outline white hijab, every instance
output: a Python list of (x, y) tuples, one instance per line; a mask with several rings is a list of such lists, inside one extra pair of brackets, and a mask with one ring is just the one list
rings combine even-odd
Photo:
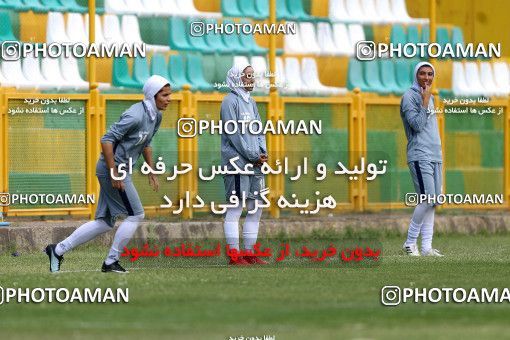
[[(432, 68), (435, 78), (435, 70), (432, 64), (431, 64), (427, 62), (420, 62), (415, 66), (414, 73), (414, 78), (412, 87), (416, 89), (417, 89), (421, 94), (423, 90), (421, 87), (418, 82), (418, 77), (417, 79), (419, 69), (424, 66), (428, 66)], [(430, 98), (433, 100), (429, 100), (428, 110), (434, 110), (434, 108), (433, 97)]]
[(235, 64), (234, 64), (232, 68), (227, 72), (226, 82), (231, 91), (235, 92), (237, 94), (247, 103), (249, 103), (250, 96), (250, 92), (244, 89), (244, 85), (241, 79), (243, 72), (247, 67), (252, 66), (246, 62), (240, 62)]
[(161, 76), (157, 75), (153, 75), (146, 81), (143, 87), (144, 97), (143, 101), (149, 111), (149, 115), (152, 121), (156, 119), (158, 111), (160, 112), (157, 108), (154, 96), (166, 85), (170, 83), (168, 80)]

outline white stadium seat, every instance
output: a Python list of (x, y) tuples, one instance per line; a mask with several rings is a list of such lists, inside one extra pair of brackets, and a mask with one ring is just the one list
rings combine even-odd
[[(105, 40), (103, 32), (103, 25), (102, 25), (100, 16), (96, 14), (95, 17), (95, 43), (97, 44), (101, 44), (105, 43)], [(87, 41), (89, 41), (89, 32), (88, 28), (89, 24), (89, 17), (87, 13), (85, 16), (85, 30)]]
[(474, 96), (481, 95), (481, 91), (478, 91), (470, 86), (467, 81), (465, 68), (462, 62), (453, 62), (452, 79), (452, 89), (455, 96)]
[(361, 6), (359, 0), (345, 0), (345, 7), (348, 15), (350, 19), (350, 21), (355, 22), (364, 22), (367, 20), (364, 17)]
[(127, 6), (124, 0), (105, 0), (104, 5), (106, 15), (107, 14), (116, 14), (114, 15), (120, 14), (120, 15), (129, 13), (127, 12)]
[(321, 83), (318, 74), (317, 66), (316, 62), (314, 58), (303, 58), (301, 64), (303, 85), (317, 93), (319, 95), (333, 95), (344, 94), (348, 91), (344, 88), (326, 86)]
[(291, 24), (295, 24), (296, 30), (296, 34), (288, 34), (284, 35), (284, 47), (285, 53), (292, 54), (298, 54), (303, 53), (304, 48), (303, 48), (300, 37), (300, 27), (301, 26), (296, 23)]
[(492, 64), (489, 62), (481, 62), (480, 65), (480, 76), (481, 82), (486, 92), (485, 93), (489, 96), (504, 96), (507, 94), (505, 89), (501, 88), (496, 85), (492, 67)]
[(496, 86), (502, 90), (506, 95), (510, 95), (510, 71), (508, 65), (504, 62), (495, 62), (493, 65), (494, 74), (494, 78)]
[(251, 66), (253, 67), (256, 77), (256, 81), (254, 89), (255, 90), (262, 93), (267, 94), (269, 93), (269, 86), (270, 82), (266, 75), (267, 75), (268, 69), (266, 59), (264, 56), (253, 56), (251, 59)]
[(62, 13), (58, 12), (49, 12), (47, 17), (46, 34), (46, 42), (49, 44), (56, 42), (60, 43), (71, 42), (71, 39), (67, 36), (65, 26), (64, 17)]
[(314, 24), (309, 22), (302, 22), (298, 25), (300, 26), (298, 31), (299, 39), (301, 40), (301, 44), (303, 48), (303, 53), (320, 54), (321, 50), (317, 42), (317, 37)]
[(381, 23), (395, 23), (399, 22), (398, 18), (395, 17), (391, 9), (390, 5), (389, 0), (376, 0), (375, 4), (377, 13), (379, 17)]
[(355, 47), (357, 42), (366, 40), (365, 35), (363, 28), (363, 26), (359, 24), (352, 24), (348, 26), (349, 38), (353, 51)]
[(66, 27), (66, 33), (71, 42), (76, 42), (88, 44), (88, 40), (86, 30), (85, 24), (82, 15), (78, 13), (68, 13)]
[(108, 14), (104, 16), (103, 30), (105, 42), (109, 45), (119, 44), (125, 42), (121, 32), (121, 29), (118, 17), (116, 15)]
[(342, 23), (334, 23), (333, 26), (333, 39), (336, 46), (337, 51), (342, 55), (354, 55), (354, 44), (351, 42), (348, 29), (346, 25)]
[[(22, 68), (20, 60), (16, 60), (10, 61), (3, 60), (1, 64), (1, 71), (6, 83), (14, 86), (19, 89), (25, 89), (34, 88), (37, 86), (29, 82), (25, 77), (22, 71)], [(51, 59), (50, 57), (46, 59)]]
[(329, 0), (329, 19), (333, 22), (352, 22), (352, 21), (348, 14), (346, 9), (344, 0)]
[(479, 68), (476, 62), (465, 62), (465, 73), (466, 81), (470, 89), (473, 91), (474, 95), (490, 95), (486, 91), (482, 84), (480, 77), (480, 73)]
[(46, 80), (41, 73), (41, 69), (39, 59), (35, 57), (35, 53), (31, 53), (24, 58), (23, 59), (22, 66), (22, 70), (24, 75), (26, 79), (38, 89), (42, 90), (57, 89), (61, 86), (57, 83), (52, 83)]
[(341, 54), (341, 50), (336, 47), (333, 36), (333, 32), (330, 24), (326, 22), (322, 22), (317, 24), (317, 41), (321, 51), (321, 54), (326, 55), (337, 55)]
[(391, 3), (391, 9), (393, 13), (394, 18), (400, 22), (404, 23), (423, 24), (428, 24), (430, 19), (426, 18), (414, 18), (410, 17), (407, 11), (405, 0), (392, 0)]
[(59, 59), (55, 58), (42, 58), (41, 63), (42, 73), (45, 79), (52, 84), (59, 84), (59, 89), (64, 90), (71, 90), (76, 88), (62, 76), (60, 66)]
[(89, 88), (89, 83), (83, 80), (79, 72), (78, 63), (74, 57), (70, 56), (68, 59), (64, 57), (60, 58), (60, 63), (61, 73), (64, 79), (72, 86), (77, 90), (85, 90)]
[(381, 22), (381, 21), (375, 7), (375, 0), (361, 0), (361, 4), (363, 12), (364, 20), (366, 22), (373, 23), (377, 23)]

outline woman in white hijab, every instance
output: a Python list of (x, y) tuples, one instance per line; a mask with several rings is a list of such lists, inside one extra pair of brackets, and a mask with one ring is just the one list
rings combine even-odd
[[(407, 160), (418, 200), (410, 222), (407, 238), (403, 246), (404, 252), (411, 256), (444, 256), (436, 249), (432, 248), (433, 231), (436, 202), (435, 198), (442, 193), (442, 156), (441, 143), (436, 116), (434, 112), (434, 99), (430, 92), (435, 73), (434, 66), (426, 62), (420, 62), (415, 67), (413, 84), (402, 97), (400, 111), (407, 139)], [(417, 245), (419, 234), (422, 238), (421, 255)], [(422, 201), (421, 198), (431, 198)]]
[[(260, 134), (252, 134), (249, 130), (242, 132), (241, 125), (248, 126), (249, 122), (257, 120), (262, 124), (255, 101), (250, 96), (255, 80), (253, 68), (245, 62), (235, 64), (228, 72), (226, 82), (231, 91), (223, 100), (220, 114), (223, 125), (227, 121), (237, 121), (237, 131), (232, 134), (223, 133), (221, 139), (221, 147), (222, 165), (230, 170), (235, 170), (229, 160), (237, 156), (236, 165), (242, 169), (248, 165), (254, 170), (252, 175), (236, 174), (224, 175), (224, 180), (226, 199), (229, 203), (232, 197), (236, 195), (241, 204), (245, 198), (248, 212), (243, 227), (243, 239), (245, 251), (252, 251), (258, 235), (259, 223), (262, 213), (262, 208), (256, 208), (256, 201), (262, 199), (260, 194), (265, 186), (265, 179), (260, 170), (260, 166), (267, 161), (267, 152), (265, 136)], [(230, 248), (239, 250), (239, 220), (243, 211), (243, 205), (227, 208), (224, 223), (224, 228), (227, 244)], [(267, 264), (261, 259), (254, 256), (230, 258), (230, 265)]]
[[(121, 223), (116, 233), (110, 250), (102, 266), (102, 272), (109, 272), (126, 273), (125, 269), (119, 264), (120, 254), (132, 237), (144, 217), (143, 207), (136, 189), (131, 179), (131, 175), (124, 170), (123, 176), (119, 175), (122, 164), (126, 170), (128, 163), (135, 164), (139, 158), (143, 154), (145, 161), (154, 169), (152, 151), (150, 143), (160, 126), (162, 119), (162, 113), (170, 103), (171, 88), (168, 80), (159, 76), (152, 76), (146, 82), (143, 88), (144, 100), (133, 105), (124, 112), (118, 121), (111, 126), (109, 130), (101, 139), (102, 153), (96, 167), (96, 173), (100, 186), (100, 195), (94, 220), (86, 223), (78, 228), (68, 237), (57, 244), (50, 244), (45, 248), (50, 261), (50, 272), (60, 271), (60, 266), (63, 260), (63, 254), (79, 245), (89, 241), (103, 233), (113, 230), (116, 218), (122, 215), (127, 215), (126, 219)], [(156, 192), (159, 187), (158, 178), (153, 174), (149, 174), (149, 184)]]

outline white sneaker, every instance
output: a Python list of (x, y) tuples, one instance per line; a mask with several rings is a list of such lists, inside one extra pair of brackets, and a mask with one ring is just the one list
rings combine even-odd
[(416, 244), (408, 244), (404, 243), (403, 245), (403, 249), (406, 254), (410, 256), (420, 256), (420, 253)]
[(444, 257), (444, 255), (440, 253), (437, 249), (431, 249), (427, 252), (422, 254), (424, 255), (422, 256), (431, 256), (440, 257)]

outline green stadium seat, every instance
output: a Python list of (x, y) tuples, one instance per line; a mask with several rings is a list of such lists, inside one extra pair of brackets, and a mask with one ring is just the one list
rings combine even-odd
[(169, 24), (170, 26), (169, 45), (171, 49), (178, 50), (182, 50), (189, 51), (194, 49), (190, 44), (188, 38), (188, 32), (185, 26), (184, 19), (177, 17), (171, 17)]
[[(78, 4), (75, 0), (59, 0), (62, 5), (66, 7), (67, 7), (69, 12), (83, 13), (87, 13), (88, 11), (88, 1), (86, 4), (87, 6), (83, 6)], [(104, 2), (100, 1), (96, 1), (96, 14), (103, 14), (104, 12)]]
[(364, 80), (363, 75), (363, 66), (362, 62), (354, 58), (349, 59), (348, 72), (347, 86), (348, 90), (352, 90), (357, 87), (364, 92), (368, 92), (371, 90)]
[(175, 88), (181, 89), (184, 84), (188, 84), (192, 86), (192, 83), (187, 79), (186, 74), (185, 66), (182, 55), (172, 55), (169, 57), (168, 68), (168, 73), (170, 77), (172, 84), (174, 84)]
[[(230, 51), (229, 47), (227, 47), (223, 41), (222, 37), (220, 34), (216, 34), (212, 32), (213, 33), (207, 34), (205, 35), (205, 39), (206, 43), (210, 46), (211, 49), (218, 53), (232, 53), (232, 51)], [(213, 19), (209, 19), (205, 20), (206, 24), (217, 24), (217, 21)]]
[(280, 20), (297, 20), (291, 14), (288, 9), (287, 6), (286, 0), (276, 0), (276, 9), (277, 19)]
[(150, 76), (149, 69), (149, 64), (148, 66), (147, 58), (141, 57), (136, 57), (133, 61), (133, 79), (139, 83), (144, 84)]
[(430, 39), (430, 33), (429, 26), (422, 26), (421, 35), (421, 41), (419, 42), (425, 43), (429, 43)]
[(395, 62), (395, 71), (396, 79), (397, 83), (401, 89), (405, 89), (409, 88), (412, 84), (412, 81), (409, 75), (414, 71), (412, 70), (411, 69), (411, 65), (409, 61), (405, 59), (396, 59)]
[(140, 32), (141, 37), (143, 42), (147, 44), (156, 45), (164, 45), (168, 46), (170, 37), (169, 32), (169, 19), (165, 17), (138, 17)]
[(129, 74), (129, 70), (127, 61), (126, 57), (122, 57), (113, 59), (112, 78), (112, 84), (117, 87), (121, 87), (134, 88), (138, 89), (143, 87), (143, 84), (133, 79)]
[(242, 2), (242, 6), (239, 6), (239, 7), (243, 14), (242, 17), (250, 17), (256, 20), (263, 20), (267, 18), (268, 17), (263, 14), (265, 13), (260, 13), (257, 8), (256, 2), (261, 2), (257, 0), (238, 0), (239, 4), (240, 3)]
[[(269, 53), (267, 48), (260, 47), (256, 42), (253, 34), (245, 34), (241, 33), (239, 37), (241, 43), (244, 48), (252, 54), (259, 55), (265, 54)], [(250, 22), (244, 20), (240, 23), (246, 24), (250, 24)]]
[(11, 9), (17, 11), (24, 11), (29, 10), (22, 0), (3, 0), (4, 5), (2, 6), (0, 6), (0, 8)]
[(401, 95), (405, 92), (405, 88), (399, 86), (396, 80), (395, 70), (395, 66), (393, 61), (389, 59), (379, 59), (380, 66), (379, 64), (380, 76), (381, 82), (385, 89), (397, 95)]
[[(197, 36), (189, 35), (188, 38), (193, 51), (204, 53), (214, 53), (214, 49), (213, 51), (207, 44), (203, 35), (201, 36)], [(187, 21), (187, 27), (190, 27), (192, 22), (197, 22), (201, 21), (197, 18), (195, 18), (190, 17)]]
[(45, 6), (46, 11), (52, 11), (65, 12), (70, 10), (58, 0), (40, 0), (41, 3), (44, 8)]
[(203, 72), (202, 65), (201, 56), (193, 54), (188, 54), (186, 60), (187, 58), (187, 67), (186, 65), (187, 73), (187, 78), (192, 82), (192, 86), (197, 89), (201, 91), (209, 92), (214, 91), (214, 87), (209, 83), (205, 80)]
[(417, 26), (408, 26), (407, 29), (407, 42), (410, 43), (416, 44), (420, 42), (420, 34)]
[[(216, 54), (215, 57), (215, 79), (216, 79), (218, 83), (225, 83), (228, 70), (233, 66), (233, 56), (231, 55), (222, 55)], [(218, 90), (221, 92), (230, 92), (230, 89), (227, 87), (223, 87)]]
[(204, 79), (208, 82), (212, 84), (216, 83), (217, 82), (216, 75), (216, 59), (215, 55), (203, 55), (202, 58), (202, 66)]
[(379, 67), (379, 64), (377, 60), (370, 61), (364, 62), (364, 66), (363, 70), (365, 82), (369, 87), (371, 92), (376, 92), (385, 95), (389, 94), (393, 91), (387, 88), (381, 83)]
[[(153, 75), (159, 75), (169, 80), (170, 80), (170, 76), (169, 76), (167, 64), (165, 58), (165, 56), (160, 54), (154, 54), (151, 59), (150, 70), (150, 74)], [(171, 84), (173, 89), (175, 85)]]
[(31, 10), (35, 12), (48, 12), (48, 9), (37, 0), (23, 0), (23, 2), (25, 6), (25, 10)]
[(3, 41), (17, 41), (17, 39), (15, 36), (13, 31), (9, 13), (5, 12), (0, 12), (0, 42)]
[(10, 4), (6, 2), (4, 1), (6, 0), (0, 0), (0, 10), (7, 9), (13, 9), (13, 8), (12, 4)]
[(457, 46), (455, 45), (458, 44), (464, 45), (464, 40), (462, 30), (460, 27), (453, 27), (451, 33), (451, 42), (453, 46)]
[(286, 6), (288, 10), (289, 14), (292, 18), (292, 20), (303, 21), (315, 21), (315, 18), (306, 13), (304, 9), (302, 0), (286, 0)]
[(237, 0), (221, 0), (221, 11), (224, 17), (242, 17), (246, 15), (240, 10), (238, 6)]
[(269, 16), (269, 1), (263, 1), (255, 0), (255, 8), (258, 15), (264, 18), (268, 18)]
[(399, 24), (393, 24), (392, 27), (391, 31), (390, 38), (391, 43), (396, 44), (404, 44), (407, 42), (406, 33), (403, 26)]
[[(242, 54), (246, 54), (250, 51), (246, 51), (246, 48), (242, 45), (241, 44), (240, 38), (238, 34), (223, 34), (221, 36), (225, 45), (229, 49), (230, 53)], [(233, 24), (233, 21), (227, 19), (222, 22), (225, 24)]]

